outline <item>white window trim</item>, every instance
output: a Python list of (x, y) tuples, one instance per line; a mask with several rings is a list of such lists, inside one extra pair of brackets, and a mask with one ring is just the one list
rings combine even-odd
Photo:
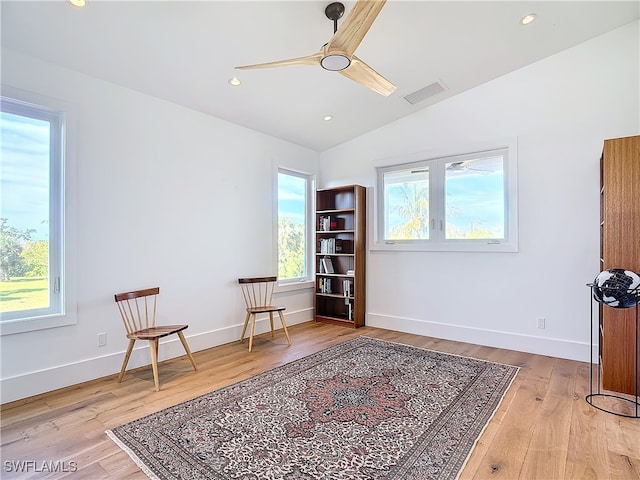
[[(369, 223), (369, 247), (371, 251), (413, 251), (436, 252), (518, 252), (518, 219), (517, 138), (509, 138), (500, 140), (455, 146), (410, 154), (373, 161), (376, 184), (375, 201), (373, 202), (371, 216), (374, 220)], [(505, 165), (505, 191), (507, 195), (505, 229), (506, 239), (502, 242), (498, 242), (483, 240), (449, 240), (436, 242), (428, 240), (385, 241), (382, 237), (383, 212), (380, 211), (381, 197), (384, 193), (378, 174), (380, 168), (420, 162), (439, 159), (445, 157), (457, 156), (506, 148), (508, 152), (508, 159)]]
[(273, 229), (273, 270), (278, 273), (278, 217), (279, 213), (278, 206), (278, 173), (282, 172), (289, 174), (307, 178), (308, 184), (305, 233), (307, 242), (305, 264), (306, 277), (291, 279), (278, 279), (278, 284), (276, 289), (276, 293), (312, 288), (315, 284), (313, 267), (314, 251), (314, 242), (315, 194), (315, 175), (312, 173), (280, 165), (273, 164)]
[(60, 214), (60, 222), (63, 229), (61, 241), (63, 242), (60, 271), (62, 304), (60, 313), (39, 316), (3, 319), (0, 323), (0, 336), (21, 333), (76, 324), (77, 320), (76, 275), (76, 226), (75, 222), (76, 214), (76, 202), (75, 198), (76, 186), (76, 110), (74, 105), (64, 101), (29, 92), (6, 85), (1, 85), (2, 95), (15, 100), (61, 112), (64, 112), (64, 120), (62, 172), (62, 182), (60, 195), (63, 195), (63, 204)]

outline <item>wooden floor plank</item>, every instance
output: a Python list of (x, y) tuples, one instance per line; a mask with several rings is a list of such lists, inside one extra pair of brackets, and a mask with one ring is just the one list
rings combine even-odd
[(363, 335), (445, 352), (519, 366), (520, 370), (499, 408), (483, 433), (460, 475), (460, 479), (553, 480), (603, 478), (618, 480), (640, 479), (640, 420), (620, 417), (596, 410), (584, 401), (588, 386), (588, 364), (368, 327), (355, 330), (311, 322), (291, 327), (292, 345), (288, 346), (282, 332), (255, 336), (253, 352), (248, 352), (246, 343), (237, 342), (194, 353), (199, 370), (194, 372), (185, 357), (169, 360), (160, 365), (161, 392), (154, 392), (152, 369), (146, 366), (127, 373), (119, 385), (114, 375), (1, 406), (1, 440), (3, 467), (5, 461), (51, 461), (76, 462), (77, 472), (50, 474), (31, 472), (27, 475), (2, 470), (2, 479), (23, 478), (121, 478), (142, 479), (147, 478), (124, 452), (105, 435), (106, 430), (310, 354), (357, 336)]
[(549, 389), (541, 404), (541, 410), (536, 422), (529, 449), (527, 450), (521, 475), (525, 478), (565, 478), (565, 468), (573, 407), (572, 403), (567, 400), (573, 398), (575, 389), (577, 366), (576, 362), (565, 360), (556, 359), (549, 381)]
[(589, 391), (589, 364), (579, 364), (577, 370), (576, 395), (577, 401), (572, 412), (569, 444), (575, 446), (567, 451), (566, 468), (566, 479), (571, 480), (586, 480), (606, 478), (610, 478), (609, 456), (607, 450), (607, 443), (603, 438), (608, 422), (616, 422), (613, 417), (597, 410), (592, 407), (584, 400)]

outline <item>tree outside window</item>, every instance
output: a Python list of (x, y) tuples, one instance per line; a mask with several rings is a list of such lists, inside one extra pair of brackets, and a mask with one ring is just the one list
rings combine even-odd
[(308, 277), (309, 264), (308, 257), (308, 217), (311, 182), (309, 175), (280, 169), (277, 176), (278, 188), (278, 276), (280, 280), (302, 280)]

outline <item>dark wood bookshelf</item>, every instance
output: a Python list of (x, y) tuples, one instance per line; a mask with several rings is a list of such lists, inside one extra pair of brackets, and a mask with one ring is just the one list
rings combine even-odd
[[(366, 248), (366, 188), (358, 184), (317, 190), (315, 220), (316, 224), (315, 241), (316, 248), (315, 261), (316, 280), (314, 302), (316, 321), (355, 328), (365, 326), (365, 312), (366, 272), (365, 268)], [(324, 267), (329, 258), (333, 272), (328, 272)]]

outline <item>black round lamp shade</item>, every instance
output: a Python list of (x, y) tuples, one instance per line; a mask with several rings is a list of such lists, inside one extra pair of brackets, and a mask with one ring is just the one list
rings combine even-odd
[(640, 300), (640, 275), (632, 271), (619, 268), (605, 270), (599, 273), (594, 280), (592, 289), (594, 299), (599, 302), (614, 308), (629, 308), (635, 306)]

